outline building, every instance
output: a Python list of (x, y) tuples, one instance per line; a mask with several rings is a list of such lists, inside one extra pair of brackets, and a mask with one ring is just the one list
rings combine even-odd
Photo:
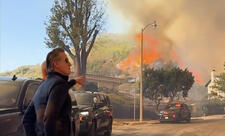
[(216, 89), (217, 88), (213, 88), (214, 84), (215, 86), (215, 81), (217, 77), (216, 76), (218, 75), (215, 74), (215, 70), (212, 70), (211, 73), (211, 78), (205, 86), (207, 87), (208, 91), (208, 99), (211, 99), (217, 97), (217, 96), (225, 98), (225, 93), (221, 91)]

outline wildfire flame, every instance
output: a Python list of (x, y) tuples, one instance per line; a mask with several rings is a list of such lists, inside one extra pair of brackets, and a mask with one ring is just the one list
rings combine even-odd
[[(148, 65), (152, 65), (156, 60), (160, 59), (162, 53), (161, 52), (159, 49), (159, 45), (157, 41), (151, 38), (150, 35), (145, 34), (143, 38), (144, 39), (143, 48), (143, 64)], [(140, 50), (140, 43), (138, 50), (132, 50), (126, 59), (121, 62), (118, 65), (117, 63), (117, 68), (123, 71), (126, 71), (131, 72), (135, 69), (139, 67), (140, 67), (140, 56), (141, 58)], [(171, 50), (170, 52), (171, 56), (167, 56), (169, 57), (174, 61), (178, 63), (179, 67), (184, 70), (184, 65), (182, 61), (177, 54), (175, 50)], [(193, 74), (195, 78), (195, 82), (202, 85), (202, 75), (198, 72), (192, 69), (189, 69), (189, 71)], [(136, 40), (138, 40), (139, 44), (141, 41), (141, 34), (139, 34), (136, 36)]]
[[(191, 68), (187, 69), (194, 75), (194, 78), (195, 82), (201, 85), (203, 84), (202, 81), (202, 74)], [(183, 63), (179, 57), (178, 56), (175, 50), (172, 50), (171, 53), (174, 60), (178, 63), (179, 67), (180, 68), (184, 70), (185, 68)]]
[[(157, 41), (152, 39), (148, 36), (144, 36), (143, 38), (144, 38), (146, 42), (147, 43), (143, 45), (152, 45), (150, 46), (144, 46), (143, 49), (143, 64), (151, 65), (153, 62), (159, 58), (160, 58), (160, 53), (157, 49), (157, 45), (158, 45)], [(138, 51), (136, 50), (131, 51), (128, 57), (117, 65), (117, 68), (124, 71), (131, 69), (134, 69), (140, 66), (140, 56), (141, 58), (140, 50), (140, 46)], [(141, 39), (141, 35), (139, 33), (136, 37), (136, 38), (140, 43)]]

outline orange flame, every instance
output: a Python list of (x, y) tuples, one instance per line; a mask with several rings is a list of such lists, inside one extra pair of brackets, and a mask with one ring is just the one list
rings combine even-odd
[(199, 85), (203, 85), (202, 81), (203, 79), (202, 78), (202, 74), (192, 69), (189, 69), (190, 73), (191, 71), (194, 76), (194, 78), (195, 82), (199, 84)]
[[(194, 76), (194, 78), (195, 82), (201, 85), (203, 84), (202, 81), (202, 74), (198, 72), (193, 69), (189, 69), (189, 70)], [(180, 58), (178, 56), (175, 50), (172, 50), (171, 53), (174, 60), (177, 61), (177, 62), (179, 66), (179, 69), (180, 67), (183, 71), (185, 69), (184, 65)]]
[[(147, 43), (148, 44), (143, 44), (143, 64), (147, 64), (150, 65), (156, 60), (159, 58), (160, 58), (160, 54), (158, 50), (157, 49), (157, 45), (158, 45), (157, 41), (150, 38), (151, 37), (147, 35), (143, 37)], [(140, 46), (138, 51), (133, 50), (129, 55), (127, 58), (117, 65), (117, 68), (124, 71), (136, 68), (140, 66), (140, 56), (141, 58), (140, 50)], [(141, 41), (141, 36), (139, 33), (136, 37), (137, 40), (140, 41)]]
[[(158, 42), (150, 37), (149, 35), (145, 34), (143, 38), (144, 39), (143, 48), (143, 64), (151, 65), (158, 59), (160, 59), (161, 55), (160, 51), (158, 49)], [(117, 63), (117, 68), (121, 70), (130, 72), (136, 68), (138, 68), (140, 65), (140, 56), (141, 58), (140, 49), (140, 44), (138, 50), (132, 50), (127, 58), (118, 64)], [(173, 60), (177, 62), (180, 68), (184, 70), (185, 68), (185, 67), (182, 61), (177, 54), (175, 50), (171, 50), (171, 56), (167, 56), (170, 57), (172, 57)], [(189, 69), (189, 71), (193, 74), (195, 78), (195, 82), (202, 85), (202, 75), (198, 72), (192, 69)], [(136, 39), (140, 42), (141, 42), (141, 34), (136, 35)]]

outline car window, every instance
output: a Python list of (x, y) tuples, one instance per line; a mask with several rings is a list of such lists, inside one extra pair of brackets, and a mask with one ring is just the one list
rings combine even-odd
[(29, 84), (27, 88), (25, 97), (24, 101), (24, 105), (26, 106), (30, 105), (29, 104), (32, 100), (34, 95), (40, 84), (36, 83), (32, 83), (30, 84)]
[(173, 110), (176, 109), (180, 109), (181, 105), (182, 104), (170, 104), (166, 105), (165, 109)]
[(73, 93), (75, 94), (75, 98), (77, 102), (78, 105), (93, 105), (93, 98), (96, 96), (92, 94), (80, 93)]
[(178, 108), (174, 106), (170, 106), (172, 107), (169, 107), (169, 109), (173, 110)]
[(21, 83), (17, 82), (16, 82), (0, 81), (0, 108), (4, 108), (13, 107), (16, 105), (18, 96), (21, 88)]

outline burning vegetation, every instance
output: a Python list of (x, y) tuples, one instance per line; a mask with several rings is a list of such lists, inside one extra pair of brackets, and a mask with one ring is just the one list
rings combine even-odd
[[(177, 67), (177, 65), (180, 69), (184, 70), (186, 69), (182, 61), (177, 54), (175, 50), (171, 49), (170, 49), (168, 54), (167, 52), (167, 58), (165, 58), (164, 50), (160, 47), (160, 43), (156, 40), (152, 38), (149, 34), (145, 34), (144, 37), (143, 36), (145, 43), (144, 41), (143, 56), (143, 64), (147, 66), (155, 67), (155, 68), (159, 66), (161, 68), (163, 67), (171, 64), (175, 66), (173, 67)], [(129, 56), (117, 65), (117, 68), (124, 71), (128, 71), (130, 73), (134, 72), (136, 69), (140, 67), (140, 47), (138, 48), (136, 48), (130, 52)], [(195, 78), (195, 82), (199, 84), (202, 84), (201, 74), (195, 70), (191, 69), (188, 71), (191, 71)], [(136, 37), (137, 40), (140, 44), (141, 38), (140, 34), (139, 33)]]

